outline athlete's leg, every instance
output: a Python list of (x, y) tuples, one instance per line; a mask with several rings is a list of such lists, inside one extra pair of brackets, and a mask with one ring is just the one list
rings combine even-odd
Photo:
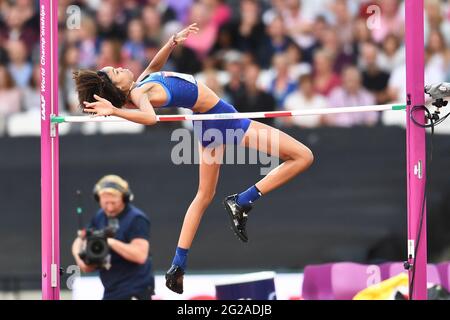
[(213, 149), (205, 148), (200, 145), (199, 148), (200, 158), (199, 173), (199, 184), (197, 193), (194, 199), (190, 205), (186, 213), (180, 235), (179, 239), (178, 246), (182, 248), (188, 249), (191, 245), (201, 220), (202, 216), (214, 197), (219, 176), (220, 167), (222, 162), (224, 146), (221, 146)]
[(314, 159), (312, 151), (307, 147), (289, 135), (275, 128), (253, 120), (243, 139), (241, 144), (249, 148), (254, 148), (269, 155), (278, 157), (284, 162), (270, 172), (265, 177), (255, 184), (258, 190), (264, 195), (270, 192), (286, 183), (297, 175), (308, 169), (312, 164)]
[(248, 238), (246, 230), (246, 224), (249, 212), (252, 208), (252, 203), (260, 197), (283, 185), (297, 175), (310, 167), (313, 161), (313, 155), (310, 149), (305, 146), (301, 143), (285, 133), (277, 129), (256, 121), (252, 121), (241, 143), (245, 147), (252, 148), (270, 155), (278, 157), (284, 162), (270, 172), (265, 177), (249, 188), (239, 194), (228, 196), (224, 201), (225, 207), (230, 217), (232, 229), (242, 242), (247, 242)]
[(223, 155), (224, 145), (213, 149), (204, 147), (199, 144), (199, 157), (200, 161), (199, 170), (199, 184), (197, 193), (186, 213), (180, 235), (174, 259), (171, 267), (166, 274), (166, 286), (173, 291), (179, 293), (183, 293), (183, 278), (187, 260), (187, 255), (188, 251), (191, 246), (201, 220), (202, 216), (214, 197)]

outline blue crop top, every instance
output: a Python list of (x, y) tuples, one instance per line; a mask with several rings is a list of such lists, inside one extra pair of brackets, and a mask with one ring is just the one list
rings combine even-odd
[(137, 88), (147, 83), (159, 83), (164, 89), (168, 97), (167, 101), (162, 107), (178, 107), (191, 109), (196, 103), (198, 96), (198, 89), (197, 82), (192, 75), (174, 72), (156, 72), (148, 75), (141, 81), (137, 83)]

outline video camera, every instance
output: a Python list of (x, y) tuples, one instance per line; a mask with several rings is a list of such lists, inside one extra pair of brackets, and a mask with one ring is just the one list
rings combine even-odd
[(107, 238), (114, 237), (117, 229), (115, 226), (109, 226), (104, 229), (100, 230), (86, 229), (86, 246), (83, 251), (79, 253), (79, 257), (88, 265), (93, 265), (99, 268), (104, 268), (109, 269), (110, 264), (110, 260), (109, 247), (107, 242)]
[(430, 94), (431, 98), (436, 100), (443, 99), (449, 97), (450, 97), (450, 83), (442, 82), (438, 83), (437, 83), (430, 85), (426, 85), (425, 88), (425, 93)]
[[(424, 109), (426, 112), (426, 118), (430, 120), (431, 124), (424, 126), (427, 127), (433, 127), (441, 123), (448, 117), (449, 117), (450, 113), (442, 117), (440, 109), (447, 106), (449, 102), (444, 99), (450, 97), (450, 83), (445, 82), (441, 82), (430, 85), (425, 85), (425, 93), (429, 95), (433, 100), (432, 105), (436, 107), (436, 109), (433, 114), (426, 108)], [(411, 119), (417, 124), (413, 118)]]

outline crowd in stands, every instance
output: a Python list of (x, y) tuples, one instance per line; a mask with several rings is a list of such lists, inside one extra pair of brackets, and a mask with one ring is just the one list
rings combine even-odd
[[(201, 30), (198, 34), (190, 36), (184, 44), (174, 49), (165, 69), (195, 75), (197, 79), (204, 82), (220, 96), (234, 105), (240, 112), (284, 110), (353, 106), (405, 102), (406, 78), (404, 32), (404, 1), (398, 0), (128, 0), (59, 0), (59, 107), (62, 112), (80, 114), (79, 105), (72, 76), (72, 69), (83, 68), (99, 69), (106, 65), (127, 67), (138, 76), (160, 48), (173, 34), (189, 24), (196, 22)], [(10, 116), (20, 112), (39, 112), (39, 0), (0, 0), (0, 136), (5, 133), (5, 124)], [(425, 0), (425, 30), (426, 82), (450, 81), (450, 7), (447, 1)], [(274, 124), (280, 127), (298, 126), (304, 128), (327, 126), (347, 127), (356, 126), (375, 126), (383, 123), (379, 113), (362, 113), (282, 119)], [(81, 18), (79, 28), (68, 25), (69, 6), (80, 8)]]

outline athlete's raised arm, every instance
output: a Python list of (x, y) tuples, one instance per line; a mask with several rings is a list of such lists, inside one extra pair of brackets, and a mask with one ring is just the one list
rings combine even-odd
[(177, 33), (172, 36), (168, 41), (158, 52), (147, 67), (142, 74), (138, 77), (137, 82), (140, 82), (147, 74), (160, 71), (164, 66), (172, 51), (175, 46), (181, 44), (188, 38), (190, 34), (196, 34), (199, 30), (196, 23), (194, 23)]

